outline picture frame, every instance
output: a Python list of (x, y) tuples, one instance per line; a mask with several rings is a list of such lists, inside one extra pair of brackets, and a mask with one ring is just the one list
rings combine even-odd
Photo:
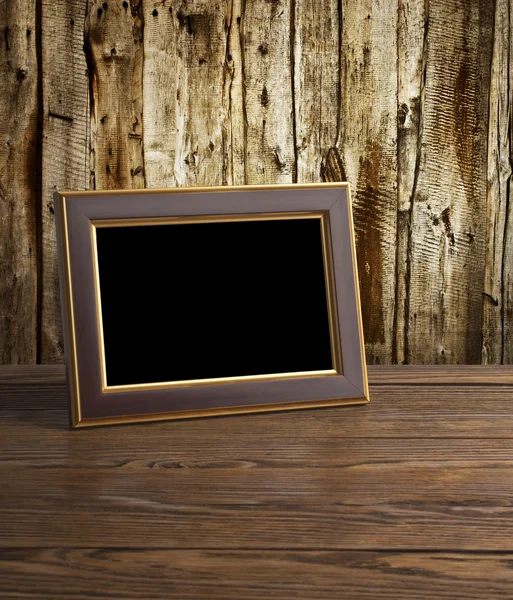
[(70, 409), (70, 426), (76, 428), (89, 426), (368, 403), (369, 399), (349, 184), (335, 183), (97, 191), (65, 191), (54, 194), (66, 366)]

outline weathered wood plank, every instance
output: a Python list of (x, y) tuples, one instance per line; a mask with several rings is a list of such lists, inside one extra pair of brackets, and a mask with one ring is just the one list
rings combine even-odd
[(142, 0), (103, 2), (99, 0), (89, 0), (85, 28), (85, 45), (92, 88), (91, 153), (92, 189), (140, 188), (145, 186), (142, 130), (143, 25)]
[(148, 0), (143, 3), (144, 34), (143, 93), (144, 102), (143, 123), (143, 139), (145, 166), (146, 186), (150, 188), (159, 188), (174, 187), (176, 183), (175, 174), (176, 139), (177, 65), (176, 29), (177, 21), (171, 0)]
[(292, 66), (293, 70), (297, 156), (297, 182), (317, 182), (321, 180), (322, 165), (330, 148), (335, 146), (338, 134), (340, 99), (340, 37), (339, 33), (340, 19), (338, 0), (295, 0), (292, 4), (294, 8), (294, 20), (293, 27), (294, 41)]
[(0, 110), (0, 351), (0, 363), (35, 363), (37, 359), (38, 299), (38, 277), (39, 243), (37, 231), (38, 181), (39, 160), (38, 155), (38, 72), (39, 68), (36, 44), (36, 4), (25, 0), (8, 0), (0, 3)]
[[(337, 409), (321, 409), (209, 419), (193, 419), (186, 421), (109, 428), (109, 438), (126, 447), (127, 440), (150, 434), (157, 439), (162, 436), (164, 447), (169, 448), (169, 439), (188, 444), (190, 439), (232, 439), (247, 440), (249, 431), (252, 439), (273, 436), (280, 440), (297, 438), (298, 430), (305, 439), (388, 438), (412, 439), (416, 438), (511, 439), (513, 430), (511, 370), (485, 367), (464, 368), (460, 374), (453, 368), (445, 368), (437, 375), (432, 368), (403, 369), (390, 367), (382, 374), (371, 371), (371, 403), (364, 407), (348, 407)], [(0, 378), (0, 440), (4, 440), (4, 453), (10, 453), (10, 441), (29, 437), (34, 423), (38, 423), (38, 440), (51, 439), (60, 436), (67, 447), (71, 440), (87, 439), (92, 444), (101, 443), (105, 436), (105, 428), (88, 431), (68, 431), (67, 399), (62, 366), (39, 366), (30, 374), (30, 367), (10, 367), (1, 371), (14, 374)], [(500, 383), (510, 381), (509, 385)]]
[(140, 470), (91, 467), (76, 472), (68, 468), (19, 468), (12, 478), (12, 466), (0, 466), (3, 493), (0, 497), (0, 527), (3, 548), (50, 546), (54, 547), (195, 548), (239, 548), (310, 549), (312, 544), (327, 549), (386, 549), (425, 550), (427, 544), (440, 550), (475, 550), (477, 539), (481, 550), (513, 552), (513, 510), (510, 505), (513, 488), (513, 463), (500, 462), (488, 465), (480, 463), (398, 464), (359, 465), (337, 468), (261, 468), (257, 469), (209, 468), (148, 469)]
[(246, 131), (247, 127), (245, 101), (245, 91), (243, 77), (244, 54), (243, 43), (243, 28), (242, 17), (244, 0), (231, 0), (229, 5), (226, 19), (227, 35), (227, 52), (224, 73), (223, 101), (226, 117), (223, 128), (223, 185), (244, 185), (246, 181), (246, 166), (245, 162), (246, 150)]
[[(34, 435), (35, 427), (12, 420), (1, 420), (0, 430), (8, 442), (1, 444), (0, 466), (16, 470), (20, 468), (44, 469), (61, 468), (72, 469), (76, 472), (93, 467), (105, 469), (131, 469), (136, 478), (139, 472), (150, 469), (214, 469), (221, 468), (240, 469), (281, 468), (294, 469), (307, 467), (338, 469), (352, 467), (402, 464), (413, 468), (462, 467), (479, 464), (482, 468), (490, 468), (499, 462), (513, 464), (513, 449), (511, 439), (437, 438), (402, 438), (399, 445), (397, 438), (375, 437), (359, 438), (351, 436), (347, 426), (340, 436), (313, 437), (289, 436), (279, 437), (274, 431), (268, 434), (259, 425), (254, 435), (238, 436), (238, 427), (233, 436), (226, 434), (226, 430), (219, 431), (215, 421), (208, 426), (190, 428), (187, 423), (180, 427), (162, 427), (119, 429), (110, 429), (107, 436), (104, 430), (92, 430), (89, 435), (77, 436), (65, 429), (39, 428), (38, 435)], [(7, 425), (12, 429), (7, 437)], [(246, 422), (249, 431), (251, 423)]]
[(481, 325), (483, 301), (485, 214), (486, 180), (486, 128), (488, 112), (489, 69), (492, 47), (493, 3), (474, 0), (462, 3), (458, 0), (432, 0), (429, 4), (425, 62), (425, 88), (423, 97), (421, 133), (421, 149), (417, 180), (413, 197), (411, 253), (409, 259), (411, 265), (407, 361), (417, 363), (481, 363)]
[(296, 136), (294, 117), (294, 97), (292, 86), (293, 41), (291, 41), (291, 20), (294, 16), (293, 3), (286, 0), (254, 0), (245, 3), (242, 19), (243, 25), (243, 69), (245, 92), (246, 130), (246, 184), (264, 183), (275, 184), (297, 181)]
[(42, 132), (42, 188), (41, 211), (42, 237), (41, 274), (41, 316), (40, 363), (56, 363), (64, 361), (54, 214), (52, 193), (58, 190), (78, 190), (87, 189), (89, 185), (89, 135), (90, 125), (89, 102), (89, 81), (83, 48), (84, 36), (83, 26), (88, 0), (41, 0), (42, 87), (43, 99)]
[(442, 553), (427, 551), (422, 553), (384, 552), (277, 551), (273, 550), (249, 551), (169, 550), (77, 549), (44, 548), (29, 550), (3, 550), (0, 562), (0, 574), (4, 597), (57, 598), (106, 598), (121, 597), (127, 600), (139, 598), (193, 600), (258, 600), (267, 595), (283, 599), (332, 600), (343, 597), (364, 600), (388, 597), (400, 600), (427, 598), (431, 600), (483, 600), (501, 600), (509, 596), (513, 582), (511, 571), (512, 554), (493, 555), (482, 553)]
[(392, 358), (395, 291), (395, 263), (397, 200), (397, 24), (398, 0), (368, 0), (356, 3), (349, 0), (342, 0), (342, 62), (341, 67), (342, 89), (339, 148), (345, 174), (352, 187), (358, 264), (363, 318), (368, 362), (373, 363), (390, 363)]
[(223, 134), (226, 118), (226, 108), (223, 104), (224, 78), (225, 63), (227, 51), (227, 24), (228, 0), (223, 0), (213, 3), (208, 0), (194, 0), (190, 2), (183, 0), (176, 4), (174, 11), (176, 24), (177, 74), (176, 94), (177, 148), (175, 160), (175, 174), (177, 185), (185, 186), (220, 185), (224, 183), (223, 178), (224, 153), (223, 148)]
[(398, 0), (398, 70), (397, 171), (397, 197), (396, 282), (396, 290), (392, 358), (393, 363), (407, 363), (409, 359), (407, 327), (410, 317), (411, 238), (411, 221), (412, 199), (416, 192), (421, 146), (421, 131), (424, 84), (423, 79), (426, 53), (427, 31), (426, 0)]
[(513, 9), (508, 1), (496, 0), (493, 55), (491, 73), (488, 138), (488, 178), (484, 298), (482, 335), (483, 339), (482, 362), (488, 364), (512, 363), (513, 359), (512, 341), (511, 334), (513, 319), (511, 263), (513, 259), (513, 242), (511, 230), (513, 214), (510, 203), (512, 166), (511, 161), (511, 144), (510, 133), (513, 122), (512, 110), (513, 96), (511, 81), (513, 74), (513, 65), (511, 61), (511, 54), (513, 50), (513, 37), (511, 29)]
[[(389, 385), (371, 391), (371, 404), (365, 406), (347, 407), (336, 409), (314, 409), (286, 412), (202, 419), (146, 425), (126, 425), (97, 430), (104, 435), (124, 437), (137, 428), (152, 435), (162, 429), (162, 435), (178, 435), (205, 436), (209, 430), (219, 434), (246, 439), (250, 430), (252, 436), (275, 436), (283, 438), (296, 437), (299, 430), (305, 438), (349, 437), (354, 438), (414, 438), (421, 437), (434, 439), (449, 438), (495, 439), (511, 440), (513, 436), (512, 388), (497, 386), (491, 390), (485, 386), (460, 387), (426, 386), (422, 388), (422, 399), (407, 386)], [(28, 391), (23, 401), (16, 397), (14, 388), (6, 386), (3, 392), (6, 399), (1, 402), (6, 405), (0, 417), (2, 435), (9, 439), (13, 427), (20, 428), (20, 435), (29, 434), (31, 425), (36, 423), (51, 436), (59, 429), (69, 430), (65, 387), (54, 386), (35, 394)], [(86, 430), (82, 435), (90, 435), (90, 441), (101, 434)], [(25, 409), (21, 402), (27, 403)]]

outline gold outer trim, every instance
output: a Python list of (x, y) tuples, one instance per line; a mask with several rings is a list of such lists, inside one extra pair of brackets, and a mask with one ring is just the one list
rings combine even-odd
[(58, 195), (57, 199), (60, 209), (59, 228), (63, 277), (63, 282), (64, 304), (63, 311), (65, 322), (65, 333), (67, 340), (67, 347), (69, 367), (68, 371), (71, 414), (71, 425), (74, 427), (82, 421), (81, 413), (76, 342), (74, 311), (72, 288), (69, 243), (67, 220), (67, 213), (66, 200), (64, 196)]
[(364, 336), (363, 331), (363, 323), (361, 305), (359, 281), (357, 261), (356, 251), (355, 232), (352, 211), (352, 200), (349, 185), (347, 188), (347, 205), (349, 225), (349, 231), (351, 238), (351, 246), (352, 250), (351, 255), (352, 260), (355, 286), (359, 335), (360, 339), (360, 347), (362, 370), (364, 388), (363, 392), (368, 403), (370, 398), (368, 382), (367, 366), (366, 361)]
[[(95, 220), (90, 222), (96, 306), (96, 316), (99, 345), (102, 394), (107, 394), (125, 391), (144, 391), (220, 384), (249, 382), (338, 375), (342, 375), (342, 361), (335, 292), (332, 253), (328, 219), (326, 211), (301, 211), (294, 212), (259, 213), (215, 215), (181, 216), (149, 218)], [(97, 250), (96, 227), (152, 226), (167, 224), (176, 224), (238, 222), (274, 220), (294, 220), (297, 219), (320, 219), (321, 238), (325, 276), (332, 360), (334, 369), (328, 370), (282, 373), (190, 380), (108, 386), (107, 379), (99, 278), (99, 268)]]
[(109, 417), (100, 417), (82, 420), (75, 425), (77, 428), (102, 425), (107, 425), (174, 420), (193, 418), (239, 414), (286, 411), (322, 407), (330, 407), (348, 405), (368, 404), (369, 400), (365, 397), (354, 397), (356, 398), (334, 399), (307, 401), (292, 403), (284, 403), (257, 405), (246, 405), (231, 407), (225, 407), (206, 409), (147, 414), (132, 415)]

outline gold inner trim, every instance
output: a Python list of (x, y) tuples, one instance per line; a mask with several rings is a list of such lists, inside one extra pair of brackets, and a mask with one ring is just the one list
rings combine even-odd
[(152, 226), (175, 224), (191, 224), (233, 222), (262, 221), (300, 219), (310, 219), (317, 218), (321, 219), (324, 215), (324, 211), (304, 211), (302, 212), (284, 212), (262, 213), (233, 214), (219, 215), (198, 215), (176, 216), (154, 217), (144, 217), (113, 219), (92, 220), (91, 224), (98, 228), (109, 227)]
[[(151, 218), (108, 219), (90, 221), (96, 307), (102, 389), (103, 394), (116, 393), (124, 391), (140, 391), (232, 383), (287, 379), (294, 378), (342, 375), (342, 358), (337, 309), (328, 211), (304, 211), (296, 212), (259, 213), (218, 215), (178, 216)], [(154, 226), (154, 225), (260, 221), (268, 220), (293, 220), (297, 219), (320, 219), (321, 237), (325, 279), (333, 370), (309, 371), (215, 378), (108, 386), (107, 382), (105, 352), (99, 280), (99, 270), (97, 250), (96, 227)]]
[(331, 345), (331, 350), (334, 369), (338, 374), (343, 375), (342, 350), (337, 306), (337, 302), (334, 269), (330, 224), (329, 217), (329, 212), (327, 211), (321, 216), (321, 235), (324, 265), (325, 280)]

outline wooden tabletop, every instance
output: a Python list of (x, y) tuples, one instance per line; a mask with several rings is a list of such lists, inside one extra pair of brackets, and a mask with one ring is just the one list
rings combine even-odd
[(513, 382), (511, 367), (371, 367), (371, 404), (361, 406), (69, 430), (63, 368), (59, 366), (0, 367), (0, 598), (63, 599), (112, 599), (249, 600), (265, 598), (339, 599), (513, 599)]

